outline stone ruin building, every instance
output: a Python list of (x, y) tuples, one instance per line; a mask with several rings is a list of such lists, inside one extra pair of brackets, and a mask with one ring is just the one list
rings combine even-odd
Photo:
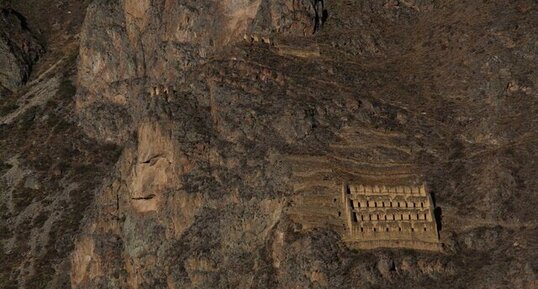
[(364, 249), (369, 249), (381, 247), (406, 248), (424, 250), (440, 250), (440, 246), (432, 199), (424, 184), (420, 186), (376, 186), (351, 185), (343, 184), (341, 194), (344, 217), (346, 224), (344, 240), (353, 247)]

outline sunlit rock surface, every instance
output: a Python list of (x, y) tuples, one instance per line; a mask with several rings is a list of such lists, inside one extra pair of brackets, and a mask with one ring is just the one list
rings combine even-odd
[[(81, 1), (8, 1), (9, 7), (27, 16), (28, 30), (46, 40), (46, 51), (22, 87), (3, 98), (0, 132), (1, 238), (0, 288), (399, 288), (403, 287), (424, 288), (534, 288), (537, 284), (537, 163), (538, 139), (536, 83), (537, 4), (533, 1), (444, 1), (416, 0), (364, 1), (326, 0), (322, 11), (309, 0), (237, 1), (99, 0)], [(431, 228), (439, 233), (433, 251), (414, 246), (364, 248), (346, 240), (342, 187), (346, 184), (393, 187), (427, 185), (431, 198)], [(49, 3), (50, 17), (36, 13)], [(315, 30), (316, 16), (322, 16), (320, 30)]]

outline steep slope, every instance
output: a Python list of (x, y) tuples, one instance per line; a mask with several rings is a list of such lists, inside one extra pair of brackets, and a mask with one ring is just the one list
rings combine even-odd
[(26, 81), (30, 74), (32, 66), (36, 61), (42, 52), (42, 48), (27, 27), (23, 17), (13, 10), (3, 8), (0, 12), (0, 66), (3, 67), (2, 72), (0, 72), (0, 90), (5, 94), (15, 89)]
[(79, 130), (74, 112), (75, 79), (78, 50), (77, 30), (83, 20), (83, 15), (64, 14), (70, 17), (56, 17), (56, 26), (52, 27), (52, 16), (63, 9), (55, 6), (59, 1), (38, 1), (32, 5), (31, 1), (14, 1), (13, 5), (4, 0), (1, 4), (0, 42), (6, 40), (10, 47), (7, 52), (2, 50), (0, 58), (14, 59), (14, 70), (2, 64), (2, 73), (11, 72), (11, 85), (5, 85), (2, 78), (1, 84), (9, 89), (0, 92), (0, 288), (68, 288), (70, 283), (70, 255), (83, 218), (92, 203), (96, 190), (112, 168), (119, 154), (118, 147), (108, 144), (99, 144)]
[[(74, 253), (72, 283), (73, 287), (181, 288), (368, 287), (398, 287), (402, 282), (421, 288), (442, 280), (439, 286), (478, 288), (482, 286), (532, 287), (536, 278), (535, 248), (536, 216), (532, 213), (537, 201), (533, 175), (536, 170), (536, 129), (535, 58), (536, 8), (532, 2), (499, 1), (495, 3), (407, 1), (328, 1), (328, 18), (322, 32), (311, 35), (314, 13), (308, 1), (221, 1), (217, 4), (190, 2), (123, 2), (95, 1), (89, 11), (82, 39), (77, 106), (87, 133), (125, 146), (115, 180), (98, 196), (96, 211)], [(332, 202), (342, 181), (411, 183), (425, 180), (433, 190), (438, 209), (444, 253), (439, 254), (397, 250), (351, 251), (341, 240), (341, 221)]]
[[(397, 0), (325, 1), (324, 26), (313, 34), (316, 12), (310, 0), (233, 0), (215, 1), (123, 0), (119, 1), (95, 0), (87, 7), (68, 0), (57, 11), (87, 12), (79, 37), (77, 17), (58, 17), (68, 30), (50, 26), (34, 36), (49, 50), (37, 64), (29, 82), (8, 97), (14, 105), (1, 118), (2, 196), (2, 258), (0, 286), (8, 288), (398, 288), (533, 288), (537, 286), (538, 262), (537, 195), (538, 104), (536, 80), (538, 9), (536, 1)], [(442, 251), (434, 252), (400, 249), (355, 250), (344, 241), (345, 227), (337, 199), (343, 182), (390, 185), (427, 183), (434, 197)], [(19, 3), (11, 4), (31, 21), (49, 23), (50, 19)]]

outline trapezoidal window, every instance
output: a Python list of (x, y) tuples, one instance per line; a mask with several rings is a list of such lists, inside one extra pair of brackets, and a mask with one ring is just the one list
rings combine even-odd
[(421, 201), (421, 208), (425, 207), (424, 206), (424, 205)]
[(361, 232), (364, 232), (364, 228), (362, 226), (360, 229)]
[(387, 226), (386, 231), (387, 232), (389, 232), (389, 228)]
[(355, 222), (359, 221), (357, 219), (357, 217), (356, 213), (354, 213), (352, 214), (353, 218), (353, 221)]

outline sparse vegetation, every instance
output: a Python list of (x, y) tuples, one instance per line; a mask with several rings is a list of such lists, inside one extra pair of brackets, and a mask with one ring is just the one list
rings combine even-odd
[(8, 163), (0, 161), (0, 176), (3, 175), (4, 172), (8, 170), (12, 167), (12, 165)]
[[(69, 257), (80, 235), (95, 237), (94, 252), (101, 276), (79, 287), (117, 287), (164, 288), (168, 286), (220, 288), (416, 288), (531, 288), (536, 282), (536, 196), (537, 106), (535, 77), (536, 5), (531, 1), (433, 1), (325, 0), (328, 18), (319, 32), (311, 35), (311, 1), (198, 1), (148, 1), (141, 21), (139, 1), (7, 0), (0, 3), (17, 9), (48, 51), (24, 78), (38, 82), (61, 78), (58, 91), (46, 104), (32, 107), (9, 123), (0, 124), (0, 177), (12, 169), (0, 182), (0, 289), (69, 288)], [(341, 226), (339, 199), (333, 185), (348, 181), (413, 182), (421, 180), (432, 188), (445, 253), (395, 249), (349, 250)], [(29, 83), (0, 100), (0, 118), (29, 103), (20, 96), (39, 87)], [(143, 144), (141, 122), (166, 128)], [(150, 199), (128, 200), (139, 182), (144, 193), (157, 186)], [(140, 212), (130, 204), (157, 201), (158, 210)], [(246, 41), (234, 37), (242, 31), (265, 34)], [(147, 94), (152, 85), (170, 88), (174, 93)], [(104, 142), (126, 143), (125, 161), (115, 166), (123, 147)], [(82, 32), (80, 27), (87, 4), (94, 2)], [(114, 191), (100, 190), (111, 177)], [(91, 232), (81, 231), (84, 218), (90, 222)], [(152, 157), (150, 162), (141, 163), (142, 155)], [(81, 66), (77, 73), (79, 44)]]
[(65, 99), (70, 100), (72, 99), (76, 92), (76, 88), (70, 78), (66, 76), (67, 77), (64, 77), (60, 84), (58, 92), (60, 99)]
[(1, 106), (0, 107), (0, 117), (1, 117), (5, 116), (19, 108), (18, 104), (6, 102)]
[(38, 107), (32, 107), (29, 109), (18, 118), (17, 123), (17, 133), (19, 134), (26, 135), (29, 129), (34, 125), (34, 121), (36, 117), (36, 113), (38, 112)]

